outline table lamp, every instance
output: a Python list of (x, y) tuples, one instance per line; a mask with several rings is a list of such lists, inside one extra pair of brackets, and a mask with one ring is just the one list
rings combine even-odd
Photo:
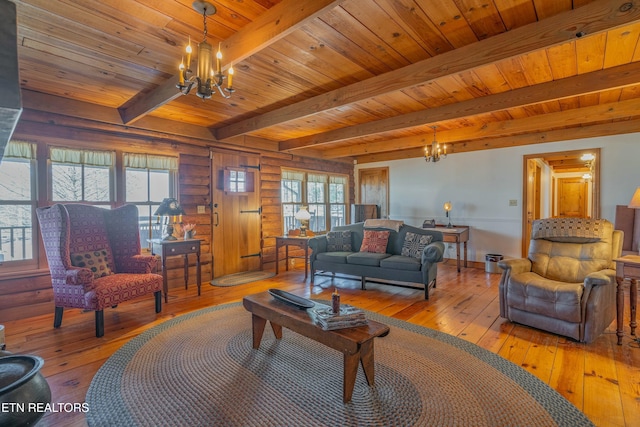
[(299, 221), (301, 225), (300, 228), (300, 237), (306, 237), (306, 231), (308, 228), (309, 220), (311, 219), (311, 215), (308, 210), (306, 206), (301, 206), (301, 208), (295, 213), (294, 218)]
[(182, 217), (185, 213), (184, 209), (183, 209), (175, 198), (165, 198), (153, 215), (158, 217), (157, 222), (159, 225), (161, 216), (163, 219), (163, 240), (167, 241), (170, 240), (177, 240), (176, 236), (173, 236), (175, 224), (182, 223)]
[(444, 203), (444, 207), (443, 205), (448, 221), (447, 228), (451, 228), (453, 227), (451, 223), (450, 218), (449, 212), (451, 211), (452, 207), (452, 205), (450, 201)]

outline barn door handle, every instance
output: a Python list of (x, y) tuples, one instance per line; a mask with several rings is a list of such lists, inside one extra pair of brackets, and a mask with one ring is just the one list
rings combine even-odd
[(217, 227), (219, 224), (219, 216), (217, 212), (214, 212), (215, 220), (214, 226)]

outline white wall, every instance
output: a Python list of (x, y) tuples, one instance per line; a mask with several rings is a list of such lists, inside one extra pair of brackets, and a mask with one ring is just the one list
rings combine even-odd
[[(616, 204), (628, 204), (635, 190), (640, 184), (640, 133), (624, 135), (595, 138), (453, 154), (437, 163), (426, 163), (422, 158), (357, 165), (355, 169), (386, 166), (390, 169), (390, 218), (402, 220), (411, 225), (421, 226), (424, 219), (435, 218), (440, 222), (447, 223), (442, 205), (449, 199), (452, 203), (451, 219), (453, 223), (471, 226), (469, 246), (469, 260), (484, 262), (486, 253), (497, 253), (509, 257), (521, 257), (523, 155), (531, 154), (601, 147), (600, 171), (601, 205), (601, 217), (613, 222)], [(445, 257), (455, 257), (455, 250), (452, 246)], [(517, 200), (517, 207), (509, 206), (509, 200)]]

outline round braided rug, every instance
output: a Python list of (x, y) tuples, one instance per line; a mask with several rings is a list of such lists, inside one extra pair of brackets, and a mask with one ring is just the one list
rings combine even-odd
[(252, 350), (251, 316), (238, 302), (204, 309), (175, 318), (153, 328), (130, 341), (105, 362), (92, 381), (86, 397), (89, 408), (86, 419), (91, 426), (455, 426), (592, 426), (591, 422), (577, 408), (548, 386), (521, 368), (502, 358), (473, 344), (446, 334), (373, 313), (367, 312), (367, 316), (392, 327), (389, 336), (375, 339), (375, 387), (369, 387), (359, 366), (352, 402), (342, 403), (342, 354), (286, 329), (281, 340), (277, 340), (268, 326), (259, 349)]

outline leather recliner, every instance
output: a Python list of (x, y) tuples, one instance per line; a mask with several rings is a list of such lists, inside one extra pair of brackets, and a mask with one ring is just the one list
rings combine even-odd
[(500, 316), (512, 321), (572, 338), (581, 342), (592, 342), (609, 326), (615, 317), (616, 301), (615, 259), (621, 255), (623, 232), (614, 229), (613, 224), (604, 219), (568, 218), (552, 218), (533, 221), (528, 258), (504, 260), (497, 264), (504, 270), (499, 284)]

